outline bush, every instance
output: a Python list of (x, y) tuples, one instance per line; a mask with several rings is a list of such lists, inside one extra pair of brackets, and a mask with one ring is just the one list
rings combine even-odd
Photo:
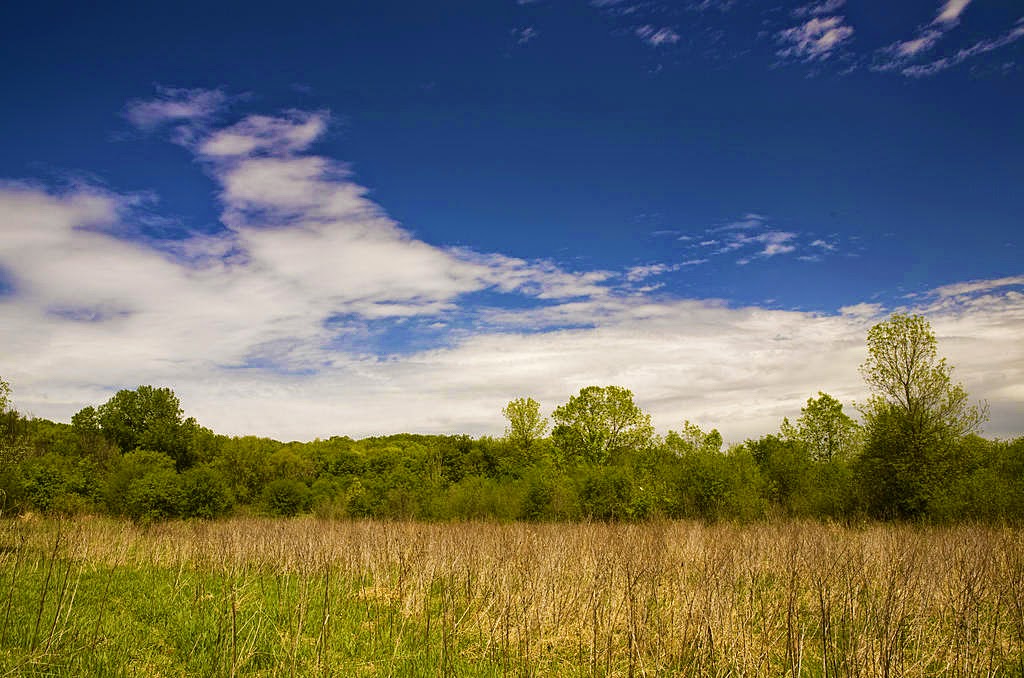
[(182, 499), (182, 516), (210, 519), (226, 515), (233, 506), (233, 498), (225, 478), (216, 470), (207, 466), (191, 468), (181, 475)]
[(33, 509), (46, 513), (76, 514), (91, 511), (93, 499), (98, 493), (95, 471), (91, 464), (87, 462), (73, 460), (57, 454), (51, 453), (26, 461), (22, 465), (21, 480), (24, 499)]
[(264, 489), (262, 497), (265, 510), (272, 516), (294, 516), (309, 510), (312, 497), (309, 487), (303, 482), (292, 479), (278, 479), (267, 484)]
[(165, 470), (173, 471), (175, 467), (175, 461), (164, 453), (147, 450), (135, 450), (122, 456), (114, 463), (106, 484), (106, 502), (111, 513), (123, 515), (131, 515), (128, 497), (132, 484), (146, 475), (153, 472)]
[(177, 517), (182, 514), (183, 500), (183, 493), (180, 475), (172, 469), (162, 468), (147, 473), (129, 483), (125, 498), (126, 513), (133, 521), (145, 523)]
[(603, 520), (642, 519), (643, 515), (635, 515), (644, 508), (634, 503), (634, 483), (627, 471), (619, 467), (594, 466), (587, 468), (580, 484), (579, 499), (583, 514), (591, 518)]

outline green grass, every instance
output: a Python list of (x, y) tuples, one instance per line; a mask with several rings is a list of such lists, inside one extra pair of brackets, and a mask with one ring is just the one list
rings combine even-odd
[(369, 579), (332, 577), (329, 564), (312, 571), (272, 573), (265, 568), (160, 567), (99, 565), (62, 556), (37, 555), (18, 569), (4, 568), (5, 575), (18, 581), (5, 602), (12, 611), (5, 619), (0, 654), (0, 673), (11, 670), (17, 675), (227, 676), (232, 675), (410, 675), (437, 675), (440, 666), (446, 675), (501, 675), (506, 667), (496, 657), (474, 656), (469, 641), (446, 627), (459, 611), (444, 606), (455, 601), (437, 587), (428, 603), (435, 617), (431, 628), (427, 609), (412, 617), (397, 597), (377, 590)]
[(86, 518), (71, 521), (9, 520), (0, 522), (0, 676), (556, 676), (795, 675), (806, 676), (1024, 676), (1024, 540), (1018, 530), (994, 528), (922, 528), (876, 525), (855, 529), (811, 523), (706, 526), (694, 523), (527, 525), (245, 520), (164, 524), (143, 528), (110, 520)]

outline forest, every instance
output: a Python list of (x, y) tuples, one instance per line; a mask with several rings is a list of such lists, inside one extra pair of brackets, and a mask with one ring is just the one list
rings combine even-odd
[(804, 518), (845, 521), (872, 519), (934, 522), (975, 521), (1018, 524), (1024, 519), (1024, 437), (999, 441), (980, 436), (987, 410), (954, 381), (926, 318), (896, 313), (868, 331), (867, 358), (860, 369), (872, 396), (848, 411), (832, 396), (820, 391), (776, 431), (726, 447), (719, 433), (685, 421), (680, 428), (658, 436), (630, 390), (614, 385), (585, 387), (545, 418), (537, 401), (527, 396), (511, 399), (501, 413), (508, 423), (503, 437), (400, 434), (355, 440), (344, 436), (301, 442), (219, 435), (187, 416), (171, 388), (148, 386), (119, 391), (105, 403), (83, 408), (67, 424), (25, 416), (11, 407), (11, 386), (0, 380), (0, 509), (3, 515), (34, 513), (49, 515), (108, 514), (143, 523), (179, 518), (315, 515), (324, 518), (531, 521), (641, 521), (655, 518), (752, 521), (769, 518)]

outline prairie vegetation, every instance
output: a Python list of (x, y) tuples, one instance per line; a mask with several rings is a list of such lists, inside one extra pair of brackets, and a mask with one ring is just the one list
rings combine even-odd
[(686, 522), (527, 524), (330, 521), (307, 517), (289, 520), (257, 518), (209, 522), (166, 522), (145, 527), (103, 518), (5, 520), (0, 526), (0, 675), (328, 675), (811, 676), (995, 676), (1024, 674), (1024, 537), (1018, 530), (991, 526), (918, 527), (873, 523), (858, 527), (796, 521), (748, 524)]

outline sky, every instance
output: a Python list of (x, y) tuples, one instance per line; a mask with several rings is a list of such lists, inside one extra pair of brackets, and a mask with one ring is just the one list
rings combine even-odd
[(767, 2), (763, 0), (533, 0), (194, 3), (13, 3), (0, 16), (0, 371), (20, 412), (61, 421), (123, 389), (148, 384), (174, 388), (187, 414), (219, 433), (293, 440), (406, 432), (502, 435), (502, 407), (514, 397), (533, 396), (547, 413), (587, 385), (628, 387), (661, 433), (692, 421), (734, 442), (770, 433), (821, 390), (841, 399), (851, 415), (869, 394), (860, 375), (867, 329), (898, 311), (927, 317), (958, 381), (991, 412), (984, 434), (1004, 438), (1024, 434), (1024, 4), (981, 0)]

